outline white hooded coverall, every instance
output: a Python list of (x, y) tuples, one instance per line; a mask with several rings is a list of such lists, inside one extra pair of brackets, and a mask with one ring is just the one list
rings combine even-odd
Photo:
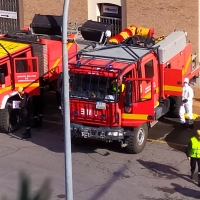
[(187, 113), (189, 120), (189, 125), (192, 125), (193, 123), (193, 113), (192, 109), (193, 103), (194, 94), (193, 90), (189, 85), (189, 80), (190, 79), (186, 78), (184, 80), (184, 85), (182, 89), (182, 102), (185, 99), (189, 100), (185, 103), (182, 103), (180, 107), (179, 113), (180, 117), (180, 123), (183, 124), (185, 123), (185, 119), (184, 114)]

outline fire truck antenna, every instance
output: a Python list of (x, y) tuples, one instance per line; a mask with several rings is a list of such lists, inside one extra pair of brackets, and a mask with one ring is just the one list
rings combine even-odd
[(72, 173), (72, 165), (71, 146), (71, 140), (70, 121), (70, 113), (69, 94), (69, 81), (68, 62), (67, 39), (68, 18), (68, 16), (69, 4), (70, 0), (64, 0), (63, 13), (63, 17), (62, 36), (62, 49), (63, 69), (63, 77), (64, 97), (63, 99), (64, 107), (63, 113), (64, 117), (64, 132), (65, 140), (64, 138), (65, 144), (65, 184), (66, 196), (66, 200), (73, 200), (73, 192)]

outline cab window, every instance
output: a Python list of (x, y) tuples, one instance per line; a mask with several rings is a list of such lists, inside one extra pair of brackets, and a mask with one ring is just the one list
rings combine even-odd
[[(153, 78), (154, 77), (154, 73), (153, 60), (148, 61), (144, 66), (145, 70), (145, 78)], [(149, 83), (149, 81), (145, 81), (148, 83)]]
[(22, 58), (18, 60), (18, 59), (15, 61), (16, 63), (15, 62), (16, 66), (16, 73), (34, 72), (37, 72), (37, 65), (35, 60), (33, 59), (29, 59), (26, 55), (26, 53), (24, 53), (19, 55), (15, 58)]
[(0, 64), (0, 73), (4, 73), (5, 78), (7, 75), (8, 77), (8, 70), (7, 63), (3, 63), (5, 64)]

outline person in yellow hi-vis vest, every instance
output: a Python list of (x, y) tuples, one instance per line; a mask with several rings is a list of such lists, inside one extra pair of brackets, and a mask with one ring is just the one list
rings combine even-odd
[(198, 185), (200, 188), (200, 130), (197, 130), (196, 135), (191, 138), (189, 143), (187, 147), (186, 153), (187, 157), (190, 162), (191, 170), (191, 179), (193, 179), (194, 174), (196, 167), (196, 162), (198, 165)]
[(122, 83), (120, 86), (120, 82), (119, 82), (116, 80), (118, 79), (116, 79), (112, 81), (112, 89), (115, 93), (117, 91), (117, 81), (118, 82), (118, 88), (118, 92), (124, 92), (125, 86), (126, 85)]

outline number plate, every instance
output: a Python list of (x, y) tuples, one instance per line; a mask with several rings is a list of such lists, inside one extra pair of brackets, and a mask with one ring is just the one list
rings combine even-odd
[(96, 102), (96, 109), (101, 109), (105, 110), (106, 108), (106, 103), (100, 102)]

